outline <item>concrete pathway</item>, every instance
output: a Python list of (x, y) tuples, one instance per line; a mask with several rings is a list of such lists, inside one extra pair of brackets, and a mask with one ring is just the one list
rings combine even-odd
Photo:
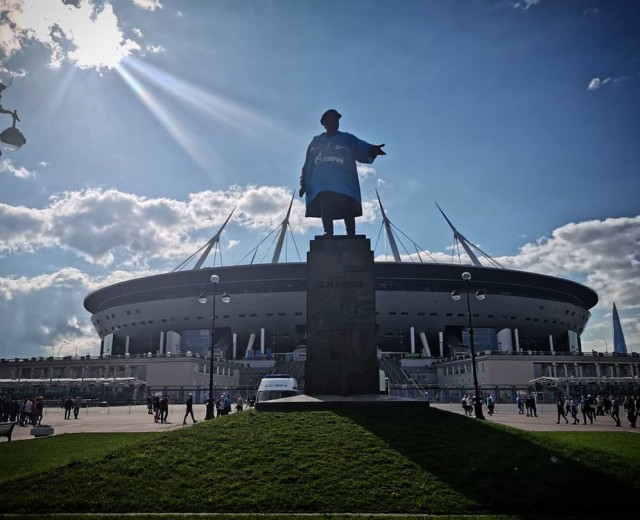
[[(495, 414), (491, 416), (483, 409), (486, 421), (494, 422), (520, 429), (530, 431), (626, 431), (638, 434), (640, 428), (631, 428), (621, 407), (621, 427), (616, 427), (614, 420), (609, 415), (597, 416), (592, 425), (589, 421), (585, 426), (582, 422), (582, 414), (579, 414), (580, 424), (574, 425), (572, 417), (568, 416), (568, 425), (561, 417), (560, 424), (557, 424), (557, 414), (555, 405), (547, 405), (538, 408), (538, 417), (528, 417), (524, 414), (519, 414), (515, 406), (507, 405), (497, 405)], [(463, 415), (465, 415), (460, 405), (444, 405), (432, 404), (432, 406)], [(469, 420), (476, 420), (473, 416)]]
[[(191, 418), (189, 417), (187, 426), (182, 426), (186, 405), (171, 405), (167, 424), (155, 423), (152, 415), (148, 414), (145, 405), (101, 408), (82, 408), (78, 419), (65, 420), (63, 409), (46, 409), (42, 423), (54, 426), (54, 436), (69, 433), (143, 432), (162, 432), (192, 426)], [(538, 417), (529, 417), (517, 413), (514, 405), (497, 405), (495, 414), (491, 416), (485, 413), (486, 420), (529, 431), (625, 431), (638, 434), (640, 428), (631, 428), (625, 416), (621, 417), (622, 427), (617, 428), (610, 416), (600, 416), (591, 424), (573, 425), (571, 418), (568, 423), (556, 424), (555, 406), (548, 405), (538, 408)], [(30, 426), (21, 427), (17, 426), (13, 429), (12, 441), (32, 439)], [(440, 408), (455, 413), (464, 414), (458, 404), (432, 404), (435, 408)], [(194, 405), (194, 415), (198, 421), (204, 420), (205, 405)], [(6, 442), (6, 438), (1, 438), (0, 442)], [(468, 420), (476, 420), (471, 416)]]

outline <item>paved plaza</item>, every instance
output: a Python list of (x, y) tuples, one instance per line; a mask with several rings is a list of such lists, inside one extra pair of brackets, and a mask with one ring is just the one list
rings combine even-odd
[[(164, 432), (192, 426), (190, 417), (187, 426), (183, 425), (185, 405), (171, 405), (167, 423), (155, 423), (152, 415), (148, 414), (144, 405), (99, 408), (83, 408), (77, 419), (64, 420), (64, 409), (46, 409), (42, 423), (54, 427), (55, 435), (71, 433), (143, 432)], [(495, 414), (491, 417), (485, 412), (486, 421), (494, 422), (529, 431), (624, 431), (637, 433), (640, 429), (630, 427), (626, 417), (621, 413), (622, 427), (616, 427), (610, 416), (598, 416), (593, 424), (572, 425), (573, 421), (569, 417), (569, 423), (556, 424), (557, 418), (555, 405), (538, 405), (538, 417), (530, 417), (518, 414), (515, 405), (497, 405)], [(35, 439), (30, 434), (31, 426), (16, 426), (13, 431), (12, 441)], [(433, 404), (432, 406), (455, 413), (464, 414), (459, 404)], [(204, 419), (205, 405), (194, 405), (194, 414), (199, 422)], [(213, 420), (226, 420), (222, 417)], [(0, 442), (7, 442), (3, 437)], [(469, 420), (476, 420), (470, 416)]]

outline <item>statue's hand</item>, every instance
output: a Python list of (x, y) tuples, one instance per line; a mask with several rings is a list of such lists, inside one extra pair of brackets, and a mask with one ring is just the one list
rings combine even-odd
[(386, 145), (384, 144), (380, 144), (382, 145), (373, 145), (371, 148), (370, 154), (372, 157), (376, 157), (382, 155), (386, 155), (386, 152), (381, 149)]

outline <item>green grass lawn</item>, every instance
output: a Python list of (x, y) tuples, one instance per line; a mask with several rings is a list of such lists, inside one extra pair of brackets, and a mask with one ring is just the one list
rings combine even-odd
[(571, 432), (529, 433), (433, 409), (419, 413), (412, 411), (383, 412), (355, 407), (341, 412), (262, 413), (254, 411), (230, 416), (169, 433), (69, 435), (0, 444), (2, 512), (31, 514), (84, 512), (117, 513), (198, 513), (360, 513), (535, 516), (564, 515), (609, 517), (637, 507), (640, 488), (640, 436), (629, 432), (593, 433)]

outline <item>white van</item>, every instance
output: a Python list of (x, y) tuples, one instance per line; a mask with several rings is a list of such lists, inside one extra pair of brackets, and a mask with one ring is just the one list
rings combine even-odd
[(256, 398), (256, 402), (260, 402), (287, 397), (295, 396), (300, 394), (297, 380), (289, 374), (269, 374), (262, 379), (259, 385)]

